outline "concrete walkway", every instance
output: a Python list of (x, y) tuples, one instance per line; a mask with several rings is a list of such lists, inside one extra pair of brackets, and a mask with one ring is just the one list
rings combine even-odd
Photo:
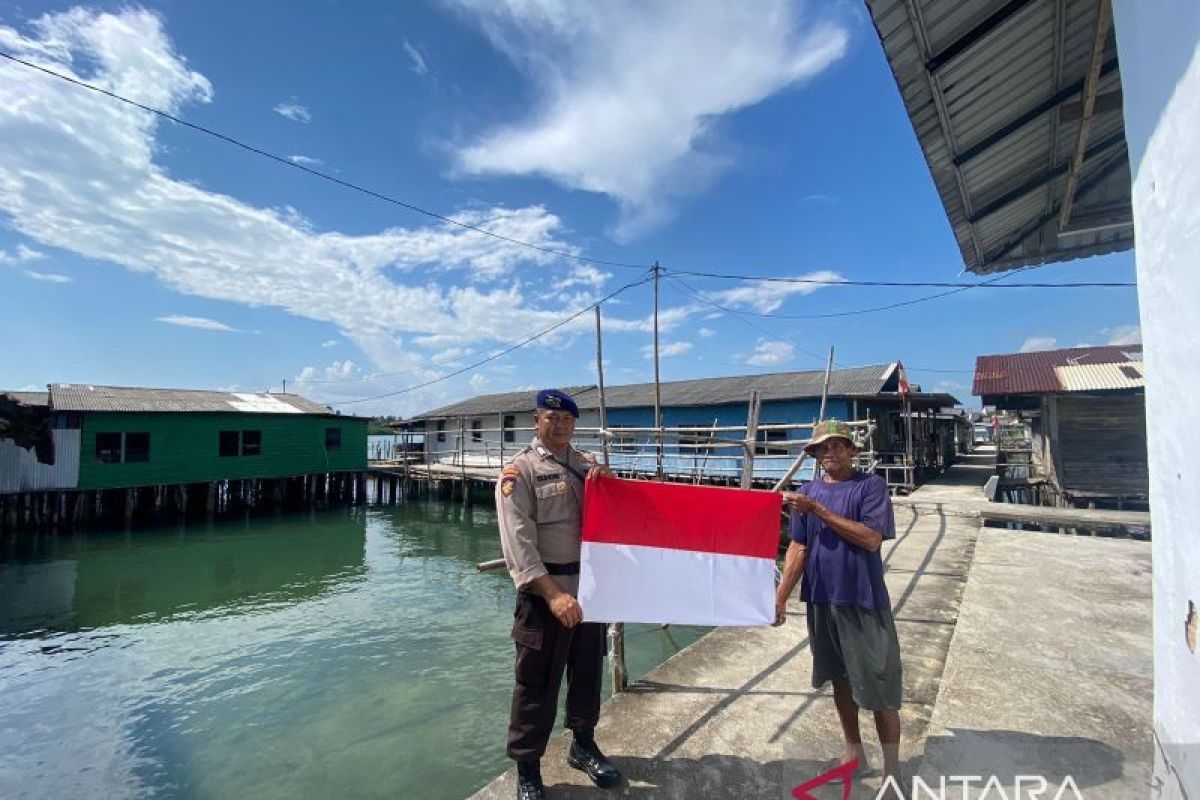
[[(901, 753), (909, 769), (936, 785), (940, 775), (991, 775), (997, 758), (1011, 796), (1011, 777), (1051, 766), (1107, 793), (1095, 797), (1145, 795), (1128, 788), (1143, 785), (1149, 774), (1151, 698), (1149, 544), (985, 529), (971, 515), (953, 513), (951, 497), (939, 497), (933, 504), (896, 505), (897, 538), (883, 549), (904, 663)], [(629, 779), (621, 787), (603, 793), (565, 765), (567, 736), (554, 738), (542, 766), (551, 798), (791, 798), (793, 788), (830, 768), (841, 751), (841, 736), (830, 690), (813, 691), (804, 610), (794, 602), (782, 628), (721, 628), (698, 641), (606, 704), (596, 738)], [(482, 789), (475, 798), (512, 798), (516, 791), (512, 770)], [(943, 478), (969, 494), (979, 473), (955, 466)], [(874, 798), (879, 778), (866, 777), (855, 784), (853, 798)], [(873, 763), (880, 763), (870, 715), (863, 714), (863, 731)], [(817, 798), (841, 798), (840, 787), (830, 784), (812, 793)]]

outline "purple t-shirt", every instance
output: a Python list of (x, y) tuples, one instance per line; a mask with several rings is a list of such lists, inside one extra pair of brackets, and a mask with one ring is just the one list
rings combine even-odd
[[(791, 540), (807, 545), (807, 559), (802, 581), (801, 598), (807, 602), (837, 605), (852, 605), (870, 609), (889, 606), (890, 600), (883, 578), (883, 565), (880, 551), (870, 552), (846, 540), (813, 514), (799, 514), (792, 512), (789, 533)], [(849, 480), (831, 483), (820, 479), (801, 486), (798, 491), (811, 497), (838, 515), (860, 522), (880, 533), (885, 540), (895, 538), (894, 513), (887, 486), (883, 478), (874, 474), (855, 473)]]

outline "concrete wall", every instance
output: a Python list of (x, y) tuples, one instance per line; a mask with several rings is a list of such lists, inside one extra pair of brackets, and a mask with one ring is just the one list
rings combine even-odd
[(1124, 93), (1124, 111), (1132, 168), (1139, 300), (1148, 379), (1146, 391), (1151, 510), (1153, 521), (1155, 720), (1157, 749), (1154, 781), (1158, 798), (1200, 798), (1200, 653), (1185, 632), (1190, 602), (1200, 606), (1200, 465), (1200, 397), (1195, 376), (1200, 347), (1200, 135), (1200, 13), (1195, 0), (1114, 0), (1114, 18)]

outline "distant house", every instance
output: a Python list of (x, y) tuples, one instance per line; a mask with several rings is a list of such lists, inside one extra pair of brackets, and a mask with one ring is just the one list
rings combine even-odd
[(276, 478), (366, 470), (367, 419), (340, 415), (298, 395), (53, 384), (46, 393), (0, 392), (26, 410), (41, 411), (53, 433), (53, 464), (41, 463), (33, 451), (18, 446), (12, 439), (0, 438), (0, 493), (80, 489), (91, 490)]
[(1148, 480), (1144, 389), (1145, 375), (1141, 345), (1078, 348), (978, 357), (973, 392), (998, 410), (1016, 411), (1030, 424), (1035, 468), (1051, 489), (1052, 500), (1055, 505), (1143, 509), (1148, 505)]
[[(682, 433), (681, 442), (671, 449), (674, 456), (689, 458), (688, 470), (702, 468), (693, 463), (704, 446), (686, 444), (689, 431), (699, 443), (719, 428), (747, 425), (751, 393), (758, 390), (761, 402), (758, 455), (769, 457), (755, 463), (755, 477), (766, 478), (782, 473), (798, 450), (784, 448), (783, 442), (807, 438), (805, 431), (770, 428), (774, 425), (815, 422), (820, 412), (824, 370), (662, 382), (660, 388), (663, 427)], [(427, 459), (453, 460), (459, 453), (475, 454), (475, 462), (496, 465), (532, 439), (531, 418), (536, 392), (527, 390), (478, 397), (416, 415), (406, 424), (424, 434)], [(873, 420), (876, 424), (872, 449), (884, 459), (904, 454), (906, 433), (897, 362), (834, 370), (831, 374), (825, 416), (845, 420)], [(648, 436), (636, 430), (654, 427), (654, 384), (645, 383), (606, 387), (605, 400), (608, 430), (632, 429), (629, 435), (614, 440), (626, 449), (650, 447)], [(933, 460), (934, 445), (935, 411), (956, 405), (958, 401), (948, 394), (925, 394), (918, 391), (908, 394), (914, 422), (927, 427), (916, 437)], [(596, 385), (560, 386), (575, 398), (581, 409), (580, 429), (599, 428), (599, 391)], [(705, 457), (703, 470), (739, 470), (730, 457)]]

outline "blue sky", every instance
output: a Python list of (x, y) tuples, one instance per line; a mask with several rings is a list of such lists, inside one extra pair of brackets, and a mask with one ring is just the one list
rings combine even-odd
[[(406, 202), (546, 248), (602, 259), (679, 270), (860, 280), (955, 280), (962, 262), (871, 23), (857, 2), (501, 3), (450, 0), (422, 4), (165, 2), (147, 5), (26, 3), (0, 11), (0, 49)], [(438, 378), (530, 336), (639, 276), (639, 270), (592, 265), (510, 245), (348, 190), (5, 60), (0, 66), (0, 327), (5, 343), (0, 388), (36, 388), (54, 382), (258, 390), (287, 388), (333, 403), (397, 392)], [(952, 392), (968, 403), (974, 356), (1030, 348), (1139, 341), (1133, 289), (975, 290), (887, 312), (829, 320), (746, 317), (714, 309), (797, 316), (866, 308), (931, 294), (930, 289), (763, 285), (678, 276), (661, 283), (663, 380), (821, 367), (830, 344), (840, 366), (903, 360), (922, 389)], [(474, 394), (595, 380), (591, 314), (533, 344), (433, 386), (339, 408), (358, 413), (413, 413)], [(604, 305), (606, 378), (611, 384), (649, 380), (651, 287), (644, 284)], [(1126, 253), (1043, 268), (1022, 276), (1046, 281), (1133, 281), (1133, 255)]]

